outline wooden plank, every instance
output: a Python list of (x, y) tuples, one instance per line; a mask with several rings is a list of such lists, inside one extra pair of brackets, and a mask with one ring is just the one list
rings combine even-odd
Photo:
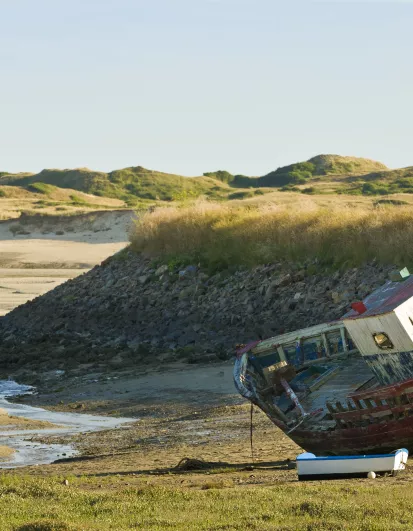
[(357, 409), (351, 402), (348, 398), (347, 401), (347, 406), (349, 411), (356, 411)]
[(407, 404), (400, 406), (396, 407), (382, 406), (372, 409), (356, 410), (348, 411), (332, 412), (335, 419), (343, 420), (348, 421), (355, 420), (359, 419), (360, 420), (371, 418), (380, 418), (387, 415), (398, 414), (402, 412), (409, 411), (413, 409), (413, 404)]
[(330, 351), (326, 335), (324, 332), (322, 335), (322, 338), (326, 354), (327, 357), (330, 357)]
[(389, 397), (393, 397), (404, 393), (408, 394), (413, 393), (413, 378), (399, 384), (395, 384), (378, 388), (378, 389), (369, 390), (357, 393), (348, 394), (352, 399), (357, 398), (358, 400), (367, 398), (376, 399), (386, 399)]
[(355, 402), (356, 407), (358, 410), (362, 410), (364, 409), (363, 406), (360, 401), (354, 398), (353, 397), (354, 404)]
[(349, 350), (348, 348), (346, 335), (345, 332), (345, 328), (341, 326), (340, 331), (343, 347), (343, 351), (346, 352)]
[[(408, 333), (396, 313), (393, 311), (385, 314), (367, 317), (363, 317), (353, 320), (345, 320), (345, 325), (350, 334), (362, 355), (382, 354), (394, 352), (405, 352), (413, 350), (413, 343)], [(386, 350), (380, 349), (373, 339), (373, 334), (383, 332), (388, 335), (394, 346), (392, 350)]]
[(303, 368), (322, 363), (324, 363), (331, 360), (337, 359), (344, 359), (349, 355), (355, 354), (359, 352), (356, 350), (352, 350), (345, 353), (341, 353), (332, 355), (327, 358), (328, 357), (325, 357), (314, 360), (305, 361), (301, 368)]
[(366, 404), (367, 408), (371, 410), (371, 409), (375, 408), (375, 404), (372, 403), (371, 399), (367, 398), (365, 398), (364, 401)]
[(277, 347), (277, 351), (279, 355), (281, 360), (284, 361), (288, 362), (285, 352), (282, 345), (280, 345)]
[(318, 336), (329, 331), (340, 329), (343, 325), (342, 321), (336, 321), (333, 323), (326, 323), (284, 334), (261, 341), (252, 349), (255, 354), (263, 352), (267, 350), (272, 350), (280, 345), (292, 343), (302, 339), (307, 339)]
[(345, 407), (344, 407), (340, 401), (336, 401), (335, 406), (338, 411), (343, 412), (347, 411)]

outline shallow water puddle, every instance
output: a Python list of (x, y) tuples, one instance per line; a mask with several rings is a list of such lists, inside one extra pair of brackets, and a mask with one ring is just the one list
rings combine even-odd
[(3, 430), (0, 426), (0, 445), (9, 447), (15, 450), (13, 457), (8, 461), (0, 462), (0, 468), (13, 468), (22, 466), (48, 464), (62, 457), (69, 457), (76, 454), (76, 450), (69, 444), (47, 444), (30, 441), (34, 437), (40, 435), (58, 435), (63, 436), (100, 430), (117, 428), (129, 422), (136, 422), (136, 419), (128, 418), (122, 418), (102, 417), (85, 414), (55, 412), (20, 404), (9, 403), (5, 397), (16, 396), (20, 394), (29, 392), (33, 389), (28, 386), (18, 384), (12, 380), (4, 381), (0, 380), (0, 408), (6, 409), (10, 416), (19, 417), (39, 421), (47, 421), (60, 427), (31, 430), (31, 429), (22, 430), (18, 428), (12, 429), (8, 428)]

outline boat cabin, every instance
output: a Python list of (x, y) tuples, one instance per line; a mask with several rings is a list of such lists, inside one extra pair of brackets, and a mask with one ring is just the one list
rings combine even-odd
[(408, 379), (413, 377), (413, 274), (398, 282), (387, 281), (385, 285), (373, 292), (361, 303), (353, 304), (353, 309), (342, 318), (343, 323), (357, 348), (380, 382), (385, 385)]
[(341, 320), (314, 326), (277, 336), (254, 344), (250, 350), (253, 359), (265, 374), (273, 368), (277, 369), (280, 363), (286, 363), (298, 369), (325, 362), (344, 355), (359, 352), (380, 383), (385, 385), (413, 378), (413, 276), (405, 269), (400, 272), (398, 281), (390, 280), (363, 300), (352, 305), (352, 310), (345, 314)]
[(300, 367), (310, 365), (342, 355), (355, 350), (355, 346), (342, 321), (318, 325), (311, 327), (288, 333), (265, 340), (259, 342), (251, 351), (254, 356), (258, 358), (262, 367), (268, 367), (274, 364), (284, 361), (298, 369)]

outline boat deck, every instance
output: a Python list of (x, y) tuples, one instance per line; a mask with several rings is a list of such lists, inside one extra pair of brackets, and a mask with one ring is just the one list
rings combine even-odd
[(358, 355), (342, 361), (337, 361), (331, 364), (339, 368), (320, 388), (313, 391), (302, 400), (301, 403), (304, 409), (309, 412), (322, 408), (326, 411), (326, 402), (336, 403), (337, 401), (345, 403), (348, 395), (354, 392), (364, 384), (374, 377), (373, 373), (361, 357)]

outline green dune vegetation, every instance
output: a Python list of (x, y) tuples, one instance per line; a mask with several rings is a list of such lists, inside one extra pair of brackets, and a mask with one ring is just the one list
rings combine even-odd
[[(12, 174), (0, 171), (0, 219), (18, 218), (22, 212), (49, 215), (73, 214), (90, 210), (125, 208), (147, 211), (157, 207), (156, 216), (145, 215), (132, 243), (136, 249), (155, 255), (191, 255), (190, 259), (200, 258), (211, 267), (215, 263), (262, 263), (277, 257), (293, 259), (305, 256), (316, 256), (326, 260), (358, 262), (364, 257), (379, 256), (381, 260), (407, 253), (407, 242), (401, 252), (397, 228), (410, 221), (409, 209), (413, 204), (413, 167), (391, 170), (381, 163), (368, 159), (335, 155), (319, 155), (308, 160), (281, 167), (262, 176), (235, 175), (225, 170), (206, 172), (201, 176), (189, 177), (149, 170), (139, 166), (126, 168), (105, 173), (84, 168), (63, 170), (49, 169), (36, 173)], [(194, 243), (186, 248), (179, 233), (177, 237), (173, 236), (174, 226), (185, 232), (187, 241)], [(364, 227), (364, 239), (370, 226), (368, 240), (349, 245), (359, 238), (360, 224)], [(378, 236), (391, 238), (391, 243), (385, 246), (374, 238)], [(219, 238), (219, 243), (206, 241), (203, 236), (207, 233)], [(403, 229), (403, 239), (410, 238), (410, 229)], [(347, 247), (344, 253), (343, 241)]]
[(224, 170), (209, 172), (197, 177), (189, 177), (149, 170), (139, 166), (126, 168), (105, 173), (84, 168), (60, 170), (56, 169), (46, 169), (38, 173), (10, 174), (6, 172), (0, 172), (0, 187), (9, 186), (19, 187), (30, 192), (50, 196), (57, 188), (75, 190), (87, 194), (121, 200), (128, 206), (157, 201), (162, 202), (180, 201), (197, 198), (202, 196), (214, 200), (228, 200), (249, 198), (276, 190), (315, 194), (383, 195), (413, 192), (413, 167), (395, 170), (388, 169), (384, 164), (368, 159), (335, 155), (319, 155), (308, 160), (281, 167), (262, 176), (234, 175)]
[(228, 186), (219, 180), (205, 176), (194, 178), (148, 170), (139, 166), (113, 171), (109, 173), (97, 172), (84, 168), (72, 170), (44, 170), (38, 174), (28, 175), (3, 175), (0, 179), (0, 184), (24, 187), (29, 190), (43, 193), (51, 187), (69, 188), (97, 196), (120, 199), (126, 202), (133, 203), (140, 200), (176, 201), (189, 198), (193, 198), (203, 195), (216, 199), (223, 198), (228, 194)]

